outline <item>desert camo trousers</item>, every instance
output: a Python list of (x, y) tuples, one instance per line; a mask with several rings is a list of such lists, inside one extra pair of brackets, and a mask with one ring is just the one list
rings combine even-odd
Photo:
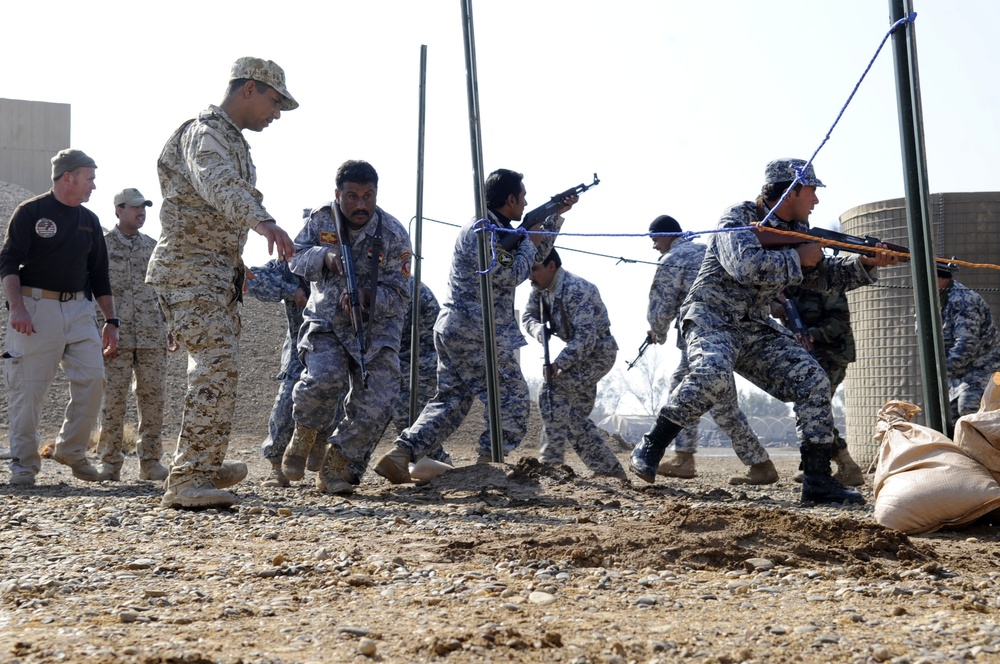
[[(739, 408), (736, 387), (733, 381), (731, 389), (725, 388), (719, 402), (714, 404), (709, 411), (711, 417), (722, 432), (730, 438), (734, 452), (744, 465), (749, 466), (767, 461), (769, 456), (750, 426), (746, 416)], [(675, 451), (693, 453), (697, 451), (698, 431), (698, 421), (683, 428), (674, 441)], [(682, 344), (680, 348), (681, 354), (680, 362), (670, 377), (669, 384), (669, 393), (673, 392), (690, 371), (686, 345)]]
[(622, 466), (591, 419), (590, 414), (595, 405), (597, 384), (613, 367), (617, 353), (617, 349), (609, 348), (594, 353), (569, 367), (552, 380), (551, 386), (541, 385), (539, 392), (539, 408), (543, 424), (540, 442), (539, 458), (543, 463), (554, 464), (564, 463), (566, 447), (570, 445), (587, 467), (595, 473), (612, 474), (623, 471)]
[(829, 447), (833, 442), (833, 419), (830, 401), (830, 381), (815, 359), (790, 336), (786, 336), (762, 322), (748, 322), (739, 327), (704, 328), (689, 322), (684, 331), (690, 369), (680, 384), (671, 393), (660, 414), (675, 423), (684, 426), (695, 423), (700, 416), (731, 393), (735, 393), (734, 370), (773, 397), (784, 402), (793, 402), (796, 416), (796, 428), (802, 444)]
[(102, 461), (120, 467), (126, 453), (124, 435), (125, 422), (129, 392), (133, 385), (133, 374), (138, 421), (135, 453), (140, 460), (160, 460), (163, 450), (161, 435), (163, 426), (167, 370), (167, 350), (161, 347), (125, 350), (120, 350), (115, 358), (105, 358), (106, 384), (101, 414), (101, 429), (97, 454)]
[(181, 427), (171, 467), (170, 484), (179, 483), (188, 475), (215, 475), (225, 458), (230, 438), (237, 394), (240, 318), (237, 301), (230, 301), (226, 293), (206, 293), (196, 299), (191, 299), (190, 291), (180, 294), (157, 292), (168, 328), (181, 348), (188, 354), (187, 389), (184, 397)]

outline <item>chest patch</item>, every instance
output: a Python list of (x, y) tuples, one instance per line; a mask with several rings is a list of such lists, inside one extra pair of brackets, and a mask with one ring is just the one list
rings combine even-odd
[(55, 222), (47, 218), (42, 218), (37, 221), (35, 227), (35, 231), (38, 236), (42, 238), (51, 238), (56, 235), (57, 229)]
[(340, 244), (338, 234), (332, 231), (320, 231), (319, 240), (321, 244), (326, 245), (333, 245), (335, 246)]

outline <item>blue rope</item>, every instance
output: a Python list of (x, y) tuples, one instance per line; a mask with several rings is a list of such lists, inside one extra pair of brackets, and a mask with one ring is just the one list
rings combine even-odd
[(803, 174), (807, 171), (819, 152), (829, 140), (834, 129), (837, 125), (874, 63), (887, 40), (898, 28), (914, 22), (917, 16), (916, 12), (911, 12), (908, 16), (901, 18), (894, 23), (883, 38), (860, 78), (851, 92), (847, 100), (841, 108), (829, 130), (820, 144), (806, 163), (800, 168), (796, 166), (796, 176), (792, 183), (782, 195), (777, 204), (770, 208), (760, 224), (767, 224), (773, 215), (794, 189), (795, 185), (802, 181)]

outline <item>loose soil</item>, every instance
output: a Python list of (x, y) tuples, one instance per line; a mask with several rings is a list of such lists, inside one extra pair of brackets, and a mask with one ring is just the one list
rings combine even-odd
[[(232, 511), (160, 509), (161, 487), (138, 480), (135, 458), (127, 460), (121, 483), (88, 484), (73, 479), (64, 467), (46, 459), (37, 488), (13, 489), (0, 470), (0, 661), (31, 663), (76, 662), (206, 663), (499, 661), (522, 662), (930, 662), (996, 658), (1000, 646), (997, 530), (991, 523), (915, 539), (881, 527), (872, 520), (871, 475), (863, 488), (869, 505), (851, 507), (800, 505), (794, 452), (774, 450), (781, 481), (768, 487), (732, 487), (726, 479), (743, 469), (734, 457), (699, 454), (697, 479), (659, 480), (653, 485), (591, 477), (571, 452), (566, 466), (545, 467), (535, 461), (539, 423), (534, 415), (527, 440), (505, 464), (473, 465), (482, 420), (476, 411), (446, 444), (458, 467), (423, 485), (392, 486), (369, 471), (355, 495), (343, 499), (316, 493), (309, 478), (285, 490), (262, 487), (268, 468), (258, 452), (273, 395), (284, 320), (280, 307), (249, 301), (245, 307), (239, 407), (229, 457), (249, 463), (251, 475), (235, 489), (242, 502)], [(185, 358), (172, 356), (167, 441), (177, 436)], [(42, 431), (54, 438), (65, 402), (65, 384), (53, 388)], [(387, 435), (375, 458), (392, 444)]]

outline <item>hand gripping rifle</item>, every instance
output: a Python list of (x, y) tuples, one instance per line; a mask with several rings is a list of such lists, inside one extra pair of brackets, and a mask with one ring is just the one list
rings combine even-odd
[(784, 309), (784, 313), (788, 326), (804, 349), (811, 354), (814, 350), (807, 327), (805, 325), (793, 300), (782, 293), (778, 299)]
[[(525, 214), (519, 227), (527, 231), (544, 222), (546, 218), (558, 210), (563, 204), (566, 198), (582, 193), (595, 186), (601, 182), (595, 172), (593, 182), (589, 184), (583, 183), (553, 196), (549, 201)], [(511, 252), (518, 247), (523, 237), (516, 233), (503, 233), (499, 243), (506, 251)]]
[(349, 312), (353, 329), (359, 346), (359, 366), (362, 378), (362, 386), (367, 388), (368, 374), (365, 359), (368, 343), (364, 322), (364, 317), (361, 302), (361, 295), (356, 273), (352, 246), (347, 226), (338, 202), (334, 200), (333, 208), (337, 233), (339, 240), (340, 252), (347, 289)]
[(627, 370), (631, 370), (641, 359), (651, 343), (649, 335), (645, 338), (639, 348), (638, 354), (636, 358), (631, 362), (627, 366)]

